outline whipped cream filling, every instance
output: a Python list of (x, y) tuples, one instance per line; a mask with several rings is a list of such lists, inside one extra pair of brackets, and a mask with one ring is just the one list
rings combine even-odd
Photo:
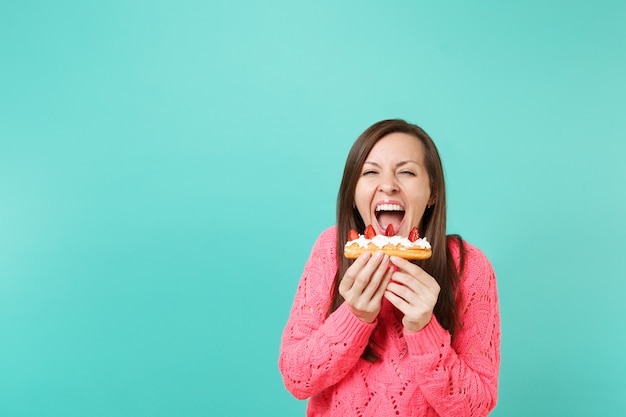
[(359, 238), (346, 243), (346, 247), (350, 246), (356, 243), (359, 247), (366, 248), (371, 243), (382, 249), (386, 245), (401, 246), (406, 248), (410, 248), (431, 249), (431, 246), (426, 237), (418, 238), (415, 242), (411, 242), (407, 237), (395, 236), (385, 236), (380, 234), (370, 239), (366, 239), (363, 235), (359, 235)]

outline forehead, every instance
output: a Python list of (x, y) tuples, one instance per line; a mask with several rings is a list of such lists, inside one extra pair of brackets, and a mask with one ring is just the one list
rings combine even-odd
[(394, 161), (399, 159), (404, 160), (411, 160), (421, 164), (424, 160), (424, 147), (421, 141), (417, 138), (409, 134), (398, 132), (394, 132), (383, 137), (376, 143), (366, 158), (366, 162), (377, 162)]

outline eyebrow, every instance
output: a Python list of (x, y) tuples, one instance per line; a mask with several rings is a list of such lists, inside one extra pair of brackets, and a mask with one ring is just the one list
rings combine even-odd
[[(396, 165), (396, 167), (400, 167), (409, 163), (413, 163), (419, 166), (421, 166), (417, 161), (411, 160), (405, 160), (398, 162)], [(377, 167), (381, 167), (380, 166), (378, 163), (369, 161), (365, 161), (363, 165), (368, 164), (373, 165)]]

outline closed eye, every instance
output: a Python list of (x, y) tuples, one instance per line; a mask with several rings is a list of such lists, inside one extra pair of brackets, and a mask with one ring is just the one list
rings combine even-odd
[(416, 174), (412, 171), (408, 171), (404, 170), (406, 171), (401, 171), (400, 174), (411, 176), (416, 176)]
[(374, 170), (365, 170), (364, 172), (363, 170), (362, 176), (371, 175), (375, 174), (378, 172)]

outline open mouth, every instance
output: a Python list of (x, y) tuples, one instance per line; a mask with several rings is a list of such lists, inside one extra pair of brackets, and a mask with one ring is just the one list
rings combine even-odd
[(384, 234), (388, 229), (389, 225), (392, 225), (394, 235), (398, 232), (403, 223), (405, 215), (405, 210), (401, 204), (385, 202), (378, 203), (375, 208), (375, 214), (376, 220), (379, 226), (379, 233)]

